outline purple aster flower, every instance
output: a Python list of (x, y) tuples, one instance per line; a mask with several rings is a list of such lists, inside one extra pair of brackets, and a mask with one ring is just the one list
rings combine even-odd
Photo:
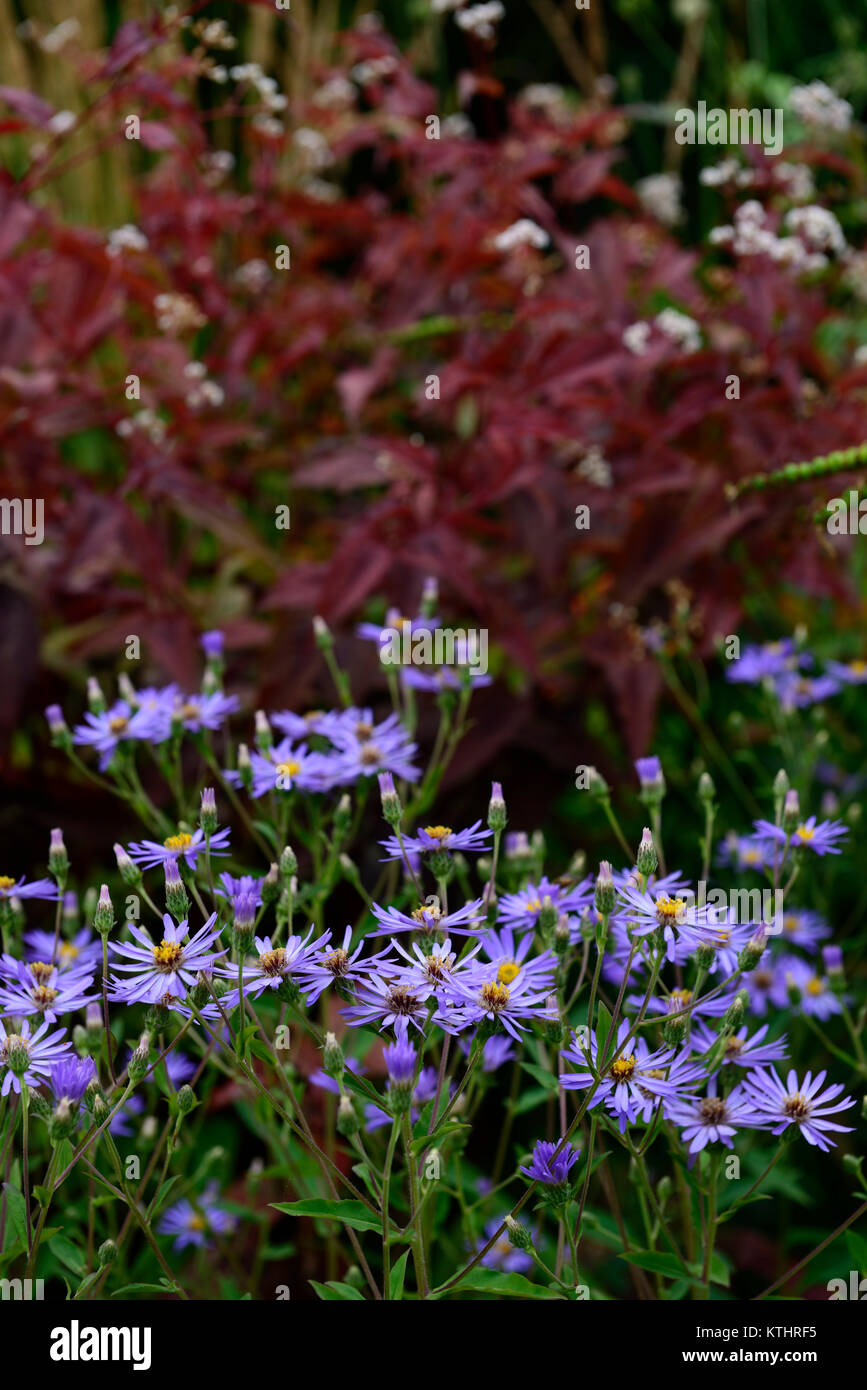
[[(101, 959), (101, 943), (88, 928), (82, 928), (68, 940), (61, 938), (58, 943), (55, 964), (61, 973), (71, 970), (78, 972), (92, 971)], [(38, 929), (34, 929), (24, 934), (23, 939), (27, 960), (52, 961), (55, 948), (55, 932)]]
[(405, 1086), (413, 1082), (418, 1056), (417, 1049), (409, 1040), (406, 1034), (399, 1034), (394, 1044), (383, 1047), (383, 1056), (391, 1085)]
[[(481, 1065), (482, 1071), (486, 1073), (492, 1073), (497, 1070), (505, 1063), (515, 1059), (515, 1046), (512, 1038), (504, 1034), (493, 1034), (485, 1043), (482, 1050)], [(459, 1045), (464, 1055), (470, 1057), (472, 1050), (472, 1039), (459, 1039)]]
[(614, 915), (615, 919), (627, 923), (632, 937), (641, 937), (661, 930), (665, 941), (667, 958), (674, 961), (679, 938), (683, 936), (687, 944), (694, 946), (702, 941), (701, 929), (706, 925), (707, 907), (695, 905), (694, 896), (690, 891), (676, 896), (658, 890), (641, 892), (638, 888), (627, 886), (620, 889)]
[(782, 919), (782, 932), (773, 939), (787, 948), (794, 946), (802, 948), (811, 953), (815, 953), (820, 942), (831, 935), (831, 930), (820, 914), (814, 911), (801, 909), (792, 909), (784, 912)]
[[(726, 1037), (725, 1050), (721, 1058), (721, 1065), (734, 1065), (747, 1069), (769, 1064), (787, 1057), (787, 1044), (784, 1036), (774, 1041), (764, 1042), (769, 1025), (764, 1024), (750, 1037), (746, 1025)], [(720, 1036), (700, 1021), (692, 1030), (690, 1040), (694, 1053), (706, 1054), (718, 1044)]]
[(708, 1081), (706, 1097), (682, 1097), (665, 1105), (665, 1116), (680, 1128), (690, 1155), (696, 1155), (710, 1143), (721, 1142), (728, 1150), (734, 1147), (733, 1140), (739, 1129), (764, 1128), (764, 1119), (746, 1088), (747, 1082), (738, 1083), (726, 1097), (718, 1095), (717, 1076)]
[(142, 1002), (155, 1003), (167, 996), (182, 1000), (200, 972), (209, 971), (226, 952), (211, 950), (219, 939), (221, 930), (215, 912), (188, 941), (188, 920), (176, 925), (168, 914), (163, 915), (164, 936), (156, 946), (146, 931), (132, 923), (128, 926), (137, 945), (128, 942), (108, 943), (113, 955), (127, 958), (114, 964), (117, 971), (130, 975), (129, 979), (109, 979), (109, 989), (112, 997), (128, 1004)]
[(302, 716), (298, 715), (291, 711), (286, 710), (269, 714), (269, 722), (292, 740), (306, 740), (311, 734), (325, 734), (329, 722), (338, 717), (340, 712), (333, 711), (313, 710)]
[(783, 709), (790, 711), (797, 708), (806, 708), (838, 694), (841, 688), (840, 684), (829, 676), (823, 675), (813, 677), (795, 673), (788, 673), (776, 679), (774, 684), (775, 692)]
[(528, 960), (528, 955), (534, 944), (533, 934), (524, 934), (516, 941), (513, 930), (507, 926), (500, 930), (488, 929), (481, 935), (481, 943), (490, 965), (478, 964), (476, 968), (489, 974), (495, 972), (498, 982), (511, 986), (517, 981), (523, 986), (528, 986), (536, 990), (548, 990), (552, 989), (557, 960), (553, 951), (546, 950)]
[(93, 984), (92, 973), (67, 971), (61, 974), (56, 966), (40, 961), (20, 962), (5, 954), (0, 961), (0, 1015), (20, 1017), (40, 1015), (48, 1022), (54, 1022), (62, 1015), (85, 1007), (98, 996), (88, 993)]
[(219, 729), (229, 716), (240, 709), (240, 701), (236, 695), (227, 696), (218, 690), (207, 694), (197, 694), (176, 697), (172, 712), (174, 721), (180, 721), (187, 732), (195, 733), (205, 729), (214, 731)]
[(350, 1026), (371, 1026), (380, 1030), (387, 1027), (393, 1027), (396, 1035), (402, 1032), (407, 1033), (410, 1023), (420, 1031), (428, 1013), (426, 1001), (432, 992), (430, 987), (421, 985), (416, 989), (372, 971), (369, 976), (357, 985), (355, 1004), (340, 1012)]
[(400, 671), (400, 680), (404, 685), (430, 693), (438, 693), (446, 689), (459, 690), (466, 686), (476, 689), (491, 685), (493, 677), (479, 671), (473, 666), (467, 663), (460, 663), (453, 667), (443, 666), (429, 670), (413, 666), (401, 666)]
[[(651, 1052), (643, 1038), (638, 1035), (623, 1049), (631, 1029), (630, 1021), (622, 1019), (618, 1028), (616, 1046), (609, 1051), (613, 1061), (606, 1063), (604, 1073), (589, 1103), (589, 1109), (601, 1103), (617, 1118), (621, 1133), (625, 1132), (627, 1124), (649, 1117), (661, 1101), (674, 1100), (704, 1077), (704, 1069), (690, 1058), (687, 1047), (676, 1054), (673, 1048), (663, 1047)], [(566, 1089), (586, 1090), (594, 1086), (600, 1069), (597, 1037), (584, 1031), (575, 1035), (571, 1045), (560, 1055), (579, 1070), (560, 1073), (560, 1084)]]
[(809, 848), (819, 856), (841, 853), (836, 841), (848, 837), (848, 829), (839, 821), (826, 821), (819, 823), (814, 815), (796, 827), (790, 838), (783, 829), (765, 820), (755, 820), (754, 825), (758, 833), (784, 845), (789, 837), (792, 848)]
[(823, 1070), (814, 1077), (808, 1071), (801, 1086), (794, 1068), (788, 1072), (785, 1085), (775, 1071), (769, 1068), (753, 1071), (743, 1083), (756, 1110), (772, 1128), (772, 1133), (778, 1135), (791, 1125), (797, 1125), (807, 1142), (825, 1152), (835, 1146), (835, 1142), (827, 1137), (829, 1132), (852, 1132), (852, 1127), (845, 1127), (829, 1120), (827, 1116), (849, 1108), (856, 1103), (854, 1098), (839, 1099), (844, 1089), (843, 1084), (836, 1084), (821, 1090), (827, 1073)]
[(487, 842), (494, 833), (488, 829), (480, 830), (481, 821), (477, 820), (468, 828), (457, 831), (442, 825), (430, 825), (419, 829), (416, 837), (403, 837), (403, 848), (395, 835), (379, 842), (388, 851), (382, 862), (402, 858), (405, 849), (416, 853), (435, 853), (441, 851), (480, 852), (488, 848)]
[[(270, 748), (253, 750), (250, 755), (252, 777), (251, 794), (257, 799), (274, 790), (288, 792), (295, 789), (312, 792), (325, 792), (340, 782), (340, 771), (336, 757), (319, 752), (309, 752), (305, 744), (293, 745), (288, 736)], [(240, 779), (238, 773), (226, 773), (227, 779), (237, 784)]]
[(26, 899), (37, 899), (55, 901), (60, 897), (59, 892), (53, 880), (46, 878), (27, 882), (24, 877), (16, 880), (6, 875), (0, 875), (0, 901), (13, 898)]
[(525, 987), (510, 987), (489, 976), (476, 978), (474, 974), (469, 980), (455, 980), (453, 991), (434, 1019), (447, 1033), (456, 1034), (465, 1028), (485, 1021), (490, 1024), (498, 1024), (518, 1042), (533, 1021), (544, 1021), (549, 1015), (547, 992), (532, 993)]
[(219, 883), (215, 888), (216, 896), (226, 899), (232, 904), (234, 911), (240, 898), (252, 899), (253, 903), (256, 908), (260, 907), (262, 901), (261, 892), (262, 878), (251, 875), (242, 875), (237, 877), (224, 872), (219, 876)]
[(198, 1202), (182, 1199), (166, 1210), (157, 1227), (160, 1233), (174, 1236), (174, 1250), (179, 1251), (190, 1245), (200, 1248), (208, 1248), (214, 1245), (214, 1236), (224, 1234), (234, 1229), (236, 1218), (216, 1203), (217, 1184), (208, 1184)]
[[(417, 1121), (420, 1110), (435, 1095), (438, 1082), (437, 1068), (432, 1067), (422, 1067), (417, 1084), (412, 1092), (409, 1110), (410, 1123), (414, 1125)], [(368, 1132), (373, 1132), (394, 1121), (395, 1115), (372, 1102), (364, 1106), (365, 1127)], [(389, 1095), (397, 1088), (393, 1085), (388, 1086)], [(450, 1083), (448, 1088), (450, 1096), (453, 1088)]]
[(74, 1105), (78, 1104), (91, 1081), (96, 1078), (96, 1069), (93, 1060), (89, 1057), (65, 1056), (51, 1067), (48, 1083), (57, 1102), (66, 1101)]
[(355, 782), (360, 777), (373, 777), (384, 771), (410, 782), (416, 782), (421, 774), (414, 761), (418, 748), (396, 713), (392, 714), (379, 724), (375, 723), (370, 709), (353, 709), (333, 717), (327, 724), (326, 734), (336, 748), (337, 779), (344, 784)]
[(158, 718), (160, 711), (150, 706), (136, 708), (126, 700), (118, 700), (107, 709), (99, 713), (91, 711), (84, 715), (84, 723), (74, 727), (72, 740), (75, 744), (93, 747), (100, 755), (99, 768), (104, 771), (112, 760), (120, 742), (131, 740), (146, 740), (163, 741), (154, 737), (163, 727), (165, 721)]
[[(323, 1089), (335, 1094), (340, 1094), (340, 1085), (336, 1079), (331, 1077), (320, 1068), (310, 1073), (307, 1079), (310, 1084), (319, 1089)], [(354, 1057), (346, 1057), (344, 1065), (346, 1070), (357, 1076), (364, 1076), (368, 1069)]]
[(529, 1166), (520, 1166), (520, 1172), (533, 1181), (552, 1187), (564, 1187), (568, 1184), (570, 1171), (579, 1158), (580, 1151), (568, 1144), (558, 1152), (559, 1143), (538, 1140), (535, 1145)]
[(7, 1096), (11, 1090), (20, 1094), (22, 1084), (32, 1087), (40, 1085), (50, 1075), (53, 1065), (71, 1051), (71, 1042), (65, 1041), (67, 1032), (63, 1029), (50, 1033), (48, 1021), (43, 1023), (31, 1034), (29, 1021), (25, 1018), (19, 1026), (11, 1030), (0, 1020), (0, 1071), (2, 1075), (1, 1096)]
[(440, 626), (440, 618), (419, 615), (414, 618), (407, 617), (395, 608), (389, 608), (386, 613), (385, 621), (383, 625), (366, 622), (359, 624), (356, 628), (356, 635), (363, 640), (375, 642), (381, 647), (385, 646), (389, 637), (389, 631), (407, 632), (409, 636), (418, 631), (429, 632)]
[(584, 880), (568, 889), (543, 877), (535, 884), (531, 883), (516, 893), (503, 895), (499, 902), (499, 918), (501, 923), (514, 926), (521, 930), (536, 926), (546, 896), (550, 898), (552, 906), (559, 914), (580, 911), (592, 902), (594, 886), (592, 876), (588, 875)]
[(764, 840), (754, 836), (744, 836), (730, 835), (718, 845), (718, 858), (720, 863), (731, 867), (740, 872), (747, 870), (762, 870), (768, 867), (773, 867), (776, 851), (773, 842)]
[(787, 963), (785, 978), (787, 990), (796, 989), (800, 995), (799, 1009), (804, 1014), (824, 1021), (834, 1015), (842, 1012), (841, 1000), (831, 988), (829, 980), (818, 973), (814, 966), (792, 956)]
[(444, 932), (450, 935), (478, 936), (477, 924), (485, 918), (482, 898), (473, 900), (454, 912), (443, 914), (438, 899), (433, 897), (408, 914), (393, 907), (385, 909), (375, 903), (370, 910), (380, 925), (371, 935), (375, 937), (410, 931), (415, 931), (425, 934)]
[(481, 948), (480, 942), (459, 960), (452, 950), (451, 940), (447, 938), (441, 944), (427, 940), (424, 945), (412, 941), (410, 952), (406, 951), (394, 938), (390, 944), (407, 963), (406, 967), (397, 965), (395, 977), (413, 989), (418, 985), (429, 986), (436, 994), (452, 989), (458, 980), (472, 968), (472, 963)]
[[(128, 848), (129, 857), (143, 869), (178, 861), (181, 857), (191, 869), (195, 870), (198, 856), (206, 850), (205, 835), (200, 827), (193, 832), (181, 831), (168, 837), (162, 843), (150, 840), (132, 843)], [(210, 837), (210, 854), (216, 856), (228, 855), (229, 828), (225, 827)]]
[(746, 645), (738, 659), (729, 663), (724, 674), (729, 682), (759, 684), (765, 679), (783, 676), (788, 673), (813, 666), (812, 657), (807, 653), (797, 653), (793, 639), (784, 640), (762, 645)]
[(786, 955), (769, 959), (765, 957), (757, 968), (743, 977), (742, 984), (748, 991), (750, 999), (750, 1011), (761, 1018), (767, 1013), (769, 1005), (775, 1008), (785, 1008), (788, 1003), (786, 976), (795, 957)]
[(364, 959), (360, 959), (364, 946), (364, 938), (360, 941), (354, 951), (350, 951), (353, 929), (350, 924), (345, 929), (342, 944), (338, 946), (329, 944), (330, 933), (317, 941), (305, 959), (301, 972), (303, 991), (308, 1005), (314, 1004), (328, 986), (338, 986), (345, 990), (363, 980), (370, 971), (378, 968), (379, 963), (387, 954), (387, 949)]
[[(245, 996), (255, 996), (267, 989), (276, 990), (287, 980), (300, 974), (316, 947), (320, 947), (331, 939), (329, 931), (314, 945), (309, 944), (314, 929), (311, 925), (306, 937), (290, 936), (284, 946), (273, 946), (270, 936), (254, 938), (258, 956), (255, 962), (245, 961), (243, 982)], [(240, 1001), (240, 988), (235, 988), (226, 993), (223, 1003), (234, 1008)], [(220, 967), (218, 973), (238, 981), (238, 965)]]
[(862, 684), (867, 683), (867, 661), (860, 659), (844, 664), (830, 659), (827, 664), (827, 673), (833, 678), (842, 684)]

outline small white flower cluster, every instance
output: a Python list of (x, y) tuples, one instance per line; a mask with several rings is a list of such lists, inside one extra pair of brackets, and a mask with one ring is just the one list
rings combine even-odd
[[(265, 74), (258, 63), (250, 62), (236, 65), (229, 69), (229, 76), (238, 83), (246, 83), (254, 87), (262, 102), (271, 114), (285, 110), (288, 104), (286, 96), (279, 91), (277, 81)], [(283, 126), (279, 126), (280, 134)]]
[(444, 118), (441, 123), (441, 133), (446, 136), (454, 138), (467, 138), (473, 136), (475, 132), (472, 122), (463, 112), (455, 112)]
[(187, 296), (173, 292), (159, 293), (155, 298), (154, 305), (157, 312), (157, 325), (161, 330), (174, 335), (202, 327), (206, 321), (195, 303)]
[(586, 452), (575, 470), (577, 474), (591, 484), (601, 488), (611, 488), (613, 484), (613, 476), (611, 467), (598, 446), (593, 445)]
[(814, 80), (808, 84), (794, 87), (789, 94), (789, 106), (793, 113), (805, 124), (841, 132), (849, 131), (853, 112), (851, 105), (820, 80)]
[(78, 19), (72, 17), (63, 20), (55, 27), (37, 39), (38, 46), (43, 52), (54, 55), (60, 52), (72, 40), (79, 37), (81, 33), (81, 26)]
[(652, 322), (640, 320), (633, 323), (624, 330), (621, 339), (624, 346), (636, 356), (644, 355), (649, 347), (653, 326), (685, 353), (698, 352), (701, 346), (701, 336), (699, 324), (692, 318), (671, 307), (668, 307), (658, 313)]
[(123, 250), (144, 251), (148, 246), (148, 240), (144, 233), (132, 224), (125, 224), (120, 227), (111, 231), (109, 235), (106, 249), (107, 255), (113, 258), (119, 256)]
[(494, 246), (501, 251), (510, 251), (520, 246), (529, 245), (541, 250), (548, 245), (550, 239), (544, 229), (530, 219), (522, 218), (497, 235), (494, 239)]
[(381, 58), (368, 60), (355, 65), (350, 72), (350, 76), (361, 86), (369, 85), (393, 74), (399, 66), (397, 59), (391, 55), (385, 55)]
[(736, 256), (766, 255), (778, 264), (789, 266), (798, 271), (810, 271), (824, 268), (829, 263), (825, 251), (843, 254), (846, 249), (845, 239), (836, 218), (826, 209), (814, 205), (789, 210), (783, 221), (784, 227), (795, 235), (780, 237), (767, 226), (767, 213), (759, 202), (751, 199), (736, 210), (733, 225), (714, 228), (709, 237), (712, 244), (728, 246)]
[(300, 127), (294, 132), (293, 143), (301, 153), (304, 162), (309, 169), (316, 170), (324, 169), (334, 163), (334, 157), (326, 139), (318, 130), (308, 127)]
[[(206, 46), (223, 50), (230, 50), (237, 47), (237, 40), (229, 29), (225, 20), (219, 19), (202, 19), (190, 26), (195, 36)], [(182, 19), (182, 25), (187, 26)]]
[(701, 338), (699, 324), (690, 317), (671, 307), (667, 307), (655, 316), (654, 323), (658, 329), (686, 353), (697, 352), (701, 346)]
[(356, 86), (343, 76), (338, 75), (330, 78), (313, 94), (312, 100), (314, 105), (323, 108), (339, 109), (354, 105), (356, 98)]
[(476, 4), (467, 9), (458, 10), (455, 15), (455, 23), (465, 32), (470, 33), (478, 39), (489, 42), (496, 37), (495, 25), (505, 17), (505, 9), (500, 0), (489, 0), (489, 3)]
[(123, 438), (129, 438), (135, 433), (144, 433), (152, 443), (158, 444), (164, 442), (166, 431), (166, 425), (162, 418), (151, 408), (146, 407), (136, 412), (132, 417), (119, 421), (115, 428), (116, 434)]
[(207, 406), (220, 406), (225, 399), (223, 390), (217, 383), (207, 377), (207, 369), (203, 363), (196, 361), (191, 361), (184, 367), (184, 374), (192, 383), (185, 395), (186, 404), (192, 409), (198, 409)]
[(253, 258), (240, 266), (234, 273), (234, 278), (237, 284), (250, 293), (260, 293), (270, 284), (271, 272), (266, 262), (260, 258)]
[(680, 178), (675, 174), (663, 172), (643, 178), (636, 184), (636, 191), (643, 207), (665, 227), (673, 227), (682, 219), (681, 190)]
[(808, 165), (781, 160), (773, 161), (768, 167), (766, 181), (759, 170), (742, 166), (734, 158), (728, 157), (716, 164), (705, 167), (700, 173), (700, 182), (706, 187), (721, 187), (728, 184), (741, 189), (755, 188), (764, 182), (777, 189), (792, 201), (805, 201), (815, 196), (815, 186), (812, 171)]

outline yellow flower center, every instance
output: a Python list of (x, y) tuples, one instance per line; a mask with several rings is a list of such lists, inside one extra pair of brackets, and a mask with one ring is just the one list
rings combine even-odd
[(348, 964), (348, 953), (342, 948), (338, 948), (327, 956), (324, 960), (323, 965), (335, 976), (343, 975), (346, 971)]
[(153, 955), (157, 969), (164, 973), (168, 973), (175, 969), (183, 955), (182, 946), (176, 942), (170, 942), (164, 938), (159, 946), (153, 948)]
[(500, 983), (507, 985), (511, 984), (518, 975), (520, 971), (520, 965), (513, 961), (505, 961), (498, 967), (497, 978)]
[(290, 778), (298, 774), (300, 770), (300, 763), (295, 760), (289, 760), (276, 764), (276, 772), (277, 778)]
[(192, 842), (192, 835), (185, 832), (178, 832), (180, 833), (167, 837), (164, 841), (164, 847), (172, 851), (178, 851), (187, 848)]
[(62, 943), (59, 949), (59, 953), (62, 959), (67, 960), (72, 960), (77, 958), (80, 953), (79, 948), (75, 945), (71, 943)]
[(451, 828), (442, 825), (424, 827), (424, 833), (430, 838), (441, 841), (451, 836), (453, 832)]
[(692, 998), (692, 991), (686, 988), (672, 989), (669, 999), (669, 1005), (670, 1011), (678, 1011), (688, 1005)]
[(371, 737), (373, 730), (373, 725), (366, 721), (359, 721), (355, 726), (355, 733), (358, 739), (363, 742), (367, 742)]
[(806, 993), (812, 996), (817, 996), (824, 993), (824, 984), (818, 977), (814, 976), (806, 983)]
[(359, 755), (361, 763), (365, 765), (375, 765), (382, 761), (382, 753), (378, 746), (372, 743), (366, 742), (361, 747)]
[(851, 662), (849, 668), (852, 673), (856, 675), (862, 675), (867, 673), (867, 661), (858, 659)]
[(16, 880), (8, 876), (2, 875), (4, 876), (0, 876), (0, 890), (8, 890), (14, 887)]
[(784, 931), (791, 932), (796, 931), (798, 924), (798, 919), (793, 915), (785, 915), (783, 919), (783, 927)]
[(614, 1080), (619, 1083), (629, 1079), (633, 1075), (636, 1064), (636, 1059), (634, 1055), (630, 1055), (616, 1060), (609, 1069), (609, 1073)]
[(259, 967), (265, 975), (278, 976), (282, 974), (285, 966), (286, 953), (283, 948), (277, 948), (260, 955), (258, 961)]
[(194, 1213), (189, 1220), (189, 1229), (197, 1231), (203, 1231), (207, 1229), (207, 1223), (204, 1217)]
[(181, 715), (183, 719), (190, 719), (197, 718), (200, 713), (200, 707), (197, 703), (187, 702), (181, 707)]
[(31, 996), (33, 1000), (41, 1009), (49, 1006), (57, 997), (60, 992), (56, 989), (41, 985), (31, 992)]
[(809, 1103), (801, 1093), (797, 1093), (787, 1097), (783, 1106), (784, 1111), (789, 1117), (798, 1119), (806, 1117), (809, 1113)]
[(667, 895), (661, 895), (656, 902), (657, 919), (664, 925), (681, 919), (685, 908), (685, 901), (680, 898), (673, 898)]
[(797, 828), (796, 834), (797, 838), (803, 841), (808, 841), (812, 839), (814, 835), (814, 829), (809, 829), (804, 825), (802, 825)]
[(38, 985), (42, 985), (46, 983), (50, 980), (54, 971), (54, 967), (50, 964), (38, 961), (30, 962), (29, 969), (35, 981)]
[(527, 901), (525, 905), (526, 912), (536, 912), (541, 910), (541, 902), (539, 898), (534, 898)]
[(121, 716), (114, 716), (109, 719), (109, 729), (111, 733), (120, 734), (127, 728), (129, 721), (127, 717)]
[(510, 997), (510, 992), (505, 984), (492, 981), (483, 985), (480, 994), (480, 1002), (489, 1011), (498, 1012), (507, 1007)]

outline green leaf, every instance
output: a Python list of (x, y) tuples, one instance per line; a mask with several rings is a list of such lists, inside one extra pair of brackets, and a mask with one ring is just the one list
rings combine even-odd
[(86, 1268), (84, 1260), (80, 1252), (72, 1242), (62, 1235), (58, 1235), (48, 1242), (48, 1247), (58, 1260), (80, 1278), (84, 1276)]
[(355, 1288), (349, 1284), (333, 1281), (323, 1284), (313, 1280), (308, 1281), (316, 1291), (320, 1299), (327, 1301), (365, 1301), (363, 1295)]
[(22, 1241), (27, 1245), (27, 1223), (25, 1199), (22, 1193), (10, 1183), (4, 1183), (3, 1188), (6, 1195), (7, 1224), (4, 1250), (14, 1240)]
[(480, 1268), (472, 1270), (453, 1290), (447, 1290), (448, 1294), (469, 1290), (496, 1296), (510, 1296), (538, 1300), (563, 1300), (563, 1294), (544, 1286), (535, 1284), (519, 1273), (503, 1273), (499, 1271)]
[(389, 1285), (390, 1299), (394, 1301), (402, 1301), (406, 1266), (410, 1251), (406, 1250), (391, 1268)]
[(450, 1137), (454, 1134), (464, 1130), (470, 1130), (471, 1125), (450, 1121), (444, 1124), (430, 1134), (423, 1134), (412, 1140), (411, 1149), (415, 1155), (433, 1147), (439, 1147)]
[(158, 1284), (142, 1283), (132, 1283), (112, 1292), (111, 1298), (136, 1293), (156, 1293), (163, 1294), (180, 1292), (178, 1285), (170, 1283), (167, 1279)]
[(598, 1008), (598, 1015), (596, 1028), (597, 1058), (601, 1061), (605, 1053), (605, 1049), (611, 1026), (612, 1018), (605, 1005), (600, 1002)]
[(550, 1070), (529, 1062), (524, 1062), (521, 1069), (527, 1072), (547, 1091), (554, 1093), (559, 1091), (559, 1079)]
[(362, 1202), (355, 1200), (322, 1199), (314, 1198), (290, 1203), (270, 1203), (273, 1208), (287, 1215), (338, 1220), (357, 1231), (373, 1230), (381, 1232), (382, 1224), (378, 1217), (369, 1211)]

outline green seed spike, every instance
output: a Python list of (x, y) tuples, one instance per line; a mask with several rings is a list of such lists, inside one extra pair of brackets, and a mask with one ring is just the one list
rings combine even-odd
[(763, 490), (768, 487), (779, 487), (794, 482), (799, 482), (837, 472), (867, 467), (867, 441), (847, 449), (835, 451), (806, 462), (790, 463), (775, 471), (755, 475), (725, 486), (726, 500), (733, 501), (746, 492)]

